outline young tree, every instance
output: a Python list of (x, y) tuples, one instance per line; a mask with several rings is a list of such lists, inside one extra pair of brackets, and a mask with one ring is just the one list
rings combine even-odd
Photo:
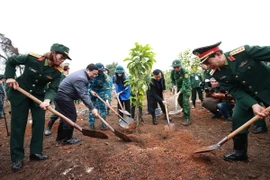
[[(181, 60), (182, 62), (182, 66), (186, 69), (191, 73), (194, 73), (192, 72), (196, 69), (197, 71), (199, 66), (200, 66), (200, 62), (199, 58), (193, 55), (191, 50), (189, 49), (185, 50), (184, 52), (180, 52), (178, 56)], [(191, 68), (192, 65), (195, 68)]]
[[(155, 54), (152, 50), (151, 46), (147, 44), (144, 46), (136, 42), (135, 47), (131, 49), (129, 53), (129, 57), (128, 57), (123, 60), (128, 62), (127, 67), (129, 71), (130, 75), (129, 81), (127, 83), (131, 85), (131, 91), (132, 95), (131, 99), (132, 105), (136, 107), (137, 110), (139, 107), (143, 107), (145, 96), (145, 92), (150, 82), (150, 75), (154, 62), (156, 62), (155, 58)], [(137, 111), (137, 128), (139, 124), (139, 111)]]

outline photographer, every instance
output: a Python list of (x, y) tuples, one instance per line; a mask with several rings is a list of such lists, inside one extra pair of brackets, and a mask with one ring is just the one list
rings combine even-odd
[(211, 78), (210, 81), (211, 87), (207, 87), (204, 89), (206, 94), (206, 97), (204, 101), (202, 106), (204, 107), (214, 114), (215, 115), (211, 118), (220, 118), (223, 116), (225, 120), (230, 121), (231, 121), (231, 118), (232, 110), (234, 106), (234, 98), (229, 94), (221, 87), (219, 85), (217, 81), (213, 78)]

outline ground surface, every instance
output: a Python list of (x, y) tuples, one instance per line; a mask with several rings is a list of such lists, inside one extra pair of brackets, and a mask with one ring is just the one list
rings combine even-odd
[[(13, 172), (10, 168), (9, 139), (6, 135), (4, 120), (0, 120), (0, 180), (39, 179), (44, 179), (48, 180), (53, 179), (111, 179), (109, 180), (124, 179), (134, 180), (143, 179), (209, 179), (270, 179), (269, 169), (270, 167), (270, 155), (269, 151), (270, 145), (270, 140), (269, 133), (256, 135), (251, 133), (249, 135), (249, 146), (248, 150), (249, 158), (249, 162), (227, 162), (222, 159), (223, 154), (230, 153), (232, 149), (232, 141), (228, 142), (213, 152), (194, 155), (192, 153), (199, 148), (212, 145), (218, 142), (230, 133), (231, 126), (231, 122), (227, 122), (222, 119), (211, 120), (211, 114), (204, 109), (195, 108), (191, 110), (192, 120), (192, 124), (186, 127), (181, 124), (185, 120), (178, 115), (171, 115), (175, 127), (175, 131), (165, 130), (166, 121), (163, 119), (163, 115), (158, 118), (159, 125), (152, 125), (151, 119), (150, 115), (145, 115), (146, 110), (144, 109), (143, 123), (140, 123), (136, 131), (125, 131), (117, 124), (118, 120), (115, 114), (108, 115), (108, 121), (115, 129), (124, 133), (134, 141), (127, 143), (120, 139), (113, 133), (109, 130), (103, 132), (109, 136), (109, 139), (99, 139), (87, 137), (78, 131), (74, 131), (74, 137), (79, 137), (83, 140), (80, 143), (70, 146), (58, 144), (55, 140), (58, 122), (53, 126), (53, 135), (44, 137), (44, 154), (49, 155), (50, 159), (40, 162), (35, 162), (29, 161), (29, 145), (31, 134), (31, 124), (28, 124), (25, 136), (25, 156), (23, 169), (17, 172)], [(88, 116), (85, 112), (85, 106), (81, 104), (77, 106), (79, 113), (79, 117), (76, 123), (88, 130)], [(96, 119), (96, 127), (101, 123)], [(173, 110), (173, 105), (170, 105), (169, 110)], [(10, 121), (9, 116), (7, 116), (8, 125)], [(266, 125), (270, 126), (268, 120)], [(7, 112), (9, 107), (5, 107)], [(51, 113), (47, 113), (48, 118)], [(112, 106), (115, 107), (115, 101)]]

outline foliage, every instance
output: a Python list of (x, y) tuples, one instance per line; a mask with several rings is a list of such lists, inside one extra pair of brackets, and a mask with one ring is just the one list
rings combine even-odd
[[(0, 52), (5, 54), (0, 54), (0, 71), (3, 72), (5, 68), (5, 63), (8, 57), (16, 55), (19, 55), (19, 50), (13, 46), (12, 42), (9, 38), (5, 37), (5, 35), (1, 33), (0, 34), (0, 46), (2, 51)], [(22, 69), (24, 68), (20, 66), (16, 67), (19, 68), (20, 72), (21, 75), (22, 73)]]
[(165, 80), (167, 81), (165, 81), (166, 85), (165, 83), (166, 86), (166, 89), (170, 88), (172, 85), (170, 76), (171, 74), (171, 70), (167, 70), (163, 72)]
[(178, 56), (178, 57), (182, 62), (182, 67), (186, 69), (191, 73), (198, 72), (200, 72), (200, 62), (199, 58), (193, 55), (191, 50), (189, 49), (185, 50), (184, 52), (180, 52)]
[[(127, 67), (129, 70), (130, 75), (129, 80), (127, 83), (131, 85), (131, 91), (132, 95), (131, 99), (132, 105), (136, 106), (136, 108), (137, 108), (141, 106), (142, 108), (145, 97), (145, 92), (150, 82), (150, 77), (149, 79), (154, 62), (156, 62), (155, 58), (155, 54), (152, 50), (151, 46), (147, 44), (144, 46), (136, 42), (135, 47), (131, 49), (129, 53), (129, 57), (128, 57), (123, 60), (128, 62)], [(138, 127), (139, 118), (138, 120), (139, 114), (137, 117), (137, 125)]]
[(109, 76), (111, 76), (111, 78), (114, 74), (115, 69), (118, 64), (117, 62), (114, 62), (111, 64), (106, 65), (106, 67), (109, 71)]

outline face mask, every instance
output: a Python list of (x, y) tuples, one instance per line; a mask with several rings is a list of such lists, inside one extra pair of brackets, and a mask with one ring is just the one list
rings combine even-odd
[(120, 77), (124, 74), (121, 73), (116, 74)]

